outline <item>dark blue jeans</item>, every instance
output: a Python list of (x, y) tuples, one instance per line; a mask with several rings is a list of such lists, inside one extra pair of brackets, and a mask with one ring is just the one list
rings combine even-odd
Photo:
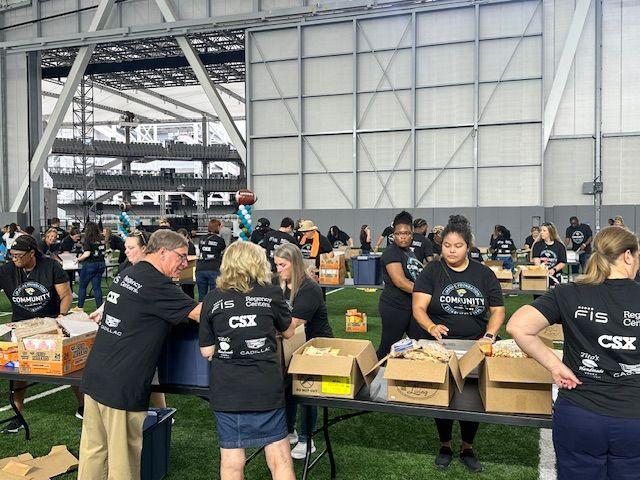
[(78, 307), (83, 308), (87, 292), (87, 286), (91, 283), (93, 288), (93, 292), (96, 303), (96, 308), (102, 304), (102, 299), (101, 280), (106, 268), (104, 262), (85, 262), (80, 270), (79, 278), (78, 297)]
[(205, 297), (209, 290), (215, 289), (215, 284), (216, 280), (220, 273), (219, 270), (208, 270), (200, 271), (196, 270), (196, 275), (195, 273), (197, 288), (198, 286), (198, 297), (199, 301), (203, 301), (204, 297)]
[(640, 419), (631, 419), (605, 416), (597, 414), (582, 408), (561, 397), (555, 403), (553, 418), (553, 441), (556, 453), (558, 480), (637, 480), (640, 476)]
[(591, 253), (587, 253), (581, 252), (583, 253), (579, 254), (578, 259), (579, 264), (577, 265), (571, 265), (573, 275), (574, 274), (578, 274), (579, 272), (579, 268), (581, 269), (582, 273), (584, 273), (586, 269), (586, 265), (591, 255)]
[[(287, 422), (289, 433), (293, 433), (296, 425), (297, 413), (297, 402), (295, 397), (289, 392), (287, 392), (286, 399), (286, 408)], [(301, 426), (299, 434), (299, 442), (307, 442), (309, 437), (307, 430), (306, 419), (306, 413), (308, 409), (303, 407), (301, 418)], [(310, 407), (312, 428), (314, 429), (317, 421), (318, 411), (317, 407)]]

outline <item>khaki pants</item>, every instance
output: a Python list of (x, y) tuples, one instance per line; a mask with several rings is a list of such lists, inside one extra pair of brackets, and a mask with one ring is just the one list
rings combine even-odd
[(78, 480), (139, 480), (143, 434), (142, 428), (147, 412), (132, 412), (110, 408), (95, 401), (88, 395), (84, 395), (84, 416), (80, 449), (80, 460), (78, 476)]

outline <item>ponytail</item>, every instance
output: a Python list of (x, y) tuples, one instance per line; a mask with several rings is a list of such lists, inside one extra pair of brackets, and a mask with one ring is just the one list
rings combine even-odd
[(628, 250), (634, 255), (638, 253), (639, 246), (637, 237), (632, 233), (624, 229), (613, 227), (607, 227), (597, 234), (593, 243), (594, 247), (593, 253), (588, 261), (584, 275), (577, 278), (576, 283), (587, 285), (598, 285), (603, 283), (609, 276), (611, 272), (611, 266), (618, 260), (619, 256)]

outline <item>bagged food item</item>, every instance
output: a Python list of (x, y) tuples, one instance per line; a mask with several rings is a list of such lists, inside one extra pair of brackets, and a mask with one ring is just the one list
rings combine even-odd
[(399, 341), (392, 345), (390, 356), (392, 358), (403, 358), (412, 360), (429, 361), (436, 363), (448, 363), (451, 357), (452, 353), (441, 345), (434, 341), (424, 340), (417, 341), (412, 339), (407, 338)]
[(335, 348), (327, 347), (316, 347), (312, 345), (308, 346), (303, 352), (303, 355), (314, 356), (323, 356), (328, 355), (336, 357), (339, 355), (340, 350)]
[(395, 357), (402, 357), (404, 352), (413, 350), (417, 349), (417, 343), (415, 340), (408, 338), (404, 338), (394, 343), (391, 347), (390, 357), (394, 358)]
[(526, 358), (527, 356), (520, 348), (513, 339), (507, 339), (498, 341), (493, 344), (491, 350), (491, 356), (495, 357), (516, 358)]

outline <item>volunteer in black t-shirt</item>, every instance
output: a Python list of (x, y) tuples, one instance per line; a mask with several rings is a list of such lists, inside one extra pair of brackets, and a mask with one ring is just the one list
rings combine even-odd
[[(514, 313), (509, 322), (507, 329), (525, 353), (534, 358), (549, 371), (560, 391), (554, 406), (553, 423), (553, 438), (559, 479), (597, 479), (626, 480), (637, 479), (640, 471), (640, 408), (640, 350), (637, 345), (640, 334), (640, 285), (633, 281), (638, 269), (638, 239), (633, 233), (616, 227), (607, 227), (595, 236), (593, 254), (583, 277), (579, 277), (575, 283), (561, 285)], [(547, 325), (562, 323), (564, 334), (563, 361), (546, 347), (537, 335)]]
[(126, 258), (124, 240), (118, 235), (114, 235), (110, 228), (104, 228), (102, 233), (108, 250), (114, 251), (118, 251), (118, 258), (117, 262), (120, 264), (126, 261)]
[[(292, 318), (298, 324), (304, 324), (306, 339), (309, 340), (318, 337), (334, 337), (333, 333), (328, 321), (328, 315), (325, 301), (322, 291), (317, 282), (308, 276), (300, 250), (293, 244), (279, 246), (276, 250), (274, 259), (277, 267), (278, 277), (286, 299), (292, 307)], [(306, 422), (306, 408), (303, 412), (299, 437), (295, 429), (297, 409), (295, 398), (288, 390), (287, 395), (287, 420), (290, 444), (296, 444), (291, 453), (293, 459), (304, 459), (309, 439)], [(317, 417), (317, 407), (311, 407), (311, 425), (315, 428)], [(312, 440), (311, 453), (315, 451), (315, 446)]]
[(386, 241), (386, 247), (388, 247), (394, 243), (394, 228), (392, 224), (391, 226), (386, 226), (382, 233), (377, 239), (374, 247), (374, 251), (377, 252), (379, 249), (383, 241)]
[(266, 249), (267, 257), (271, 265), (272, 272), (276, 272), (276, 266), (274, 260), (274, 252), (280, 245), (289, 244), (298, 245), (298, 241), (293, 236), (294, 220), (288, 217), (282, 219), (279, 230), (271, 230), (268, 234), (266, 240)]
[(56, 217), (53, 217), (50, 222), (50, 228), (52, 228), (56, 230), (57, 237), (57, 241), (60, 242), (67, 236), (67, 232), (62, 228), (60, 226), (60, 219)]
[(104, 240), (99, 231), (98, 225), (93, 222), (88, 222), (85, 226), (85, 235), (83, 243), (83, 253), (78, 257), (81, 267), (79, 275), (78, 300), (78, 305), (77, 309), (82, 310), (84, 306), (89, 283), (92, 284), (93, 293), (96, 303), (96, 308), (102, 304), (102, 298), (101, 281), (106, 268), (105, 259), (106, 246)]
[(42, 240), (37, 244), (40, 250), (47, 258), (52, 258), (60, 263), (61, 262), (57, 254), (60, 250), (60, 244), (57, 239), (58, 237), (57, 231), (51, 227), (45, 234)]
[(568, 249), (578, 252), (578, 257), (579, 265), (572, 265), (571, 267), (574, 274), (578, 273), (578, 268), (580, 267), (584, 273), (587, 262), (591, 254), (591, 243), (593, 239), (593, 234), (590, 226), (586, 224), (581, 223), (577, 217), (574, 216), (570, 218), (570, 226), (566, 228), (565, 239), (565, 244)]
[(202, 355), (212, 359), (210, 387), (210, 405), (216, 420), (221, 456), (221, 478), (243, 478), (246, 448), (264, 446), (268, 464), (273, 477), (291, 480), (295, 478), (290, 454), (285, 410), (284, 383), (279, 357), (276, 348), (276, 330), (286, 338), (293, 336), (297, 324), (291, 320), (291, 312), (280, 287), (271, 285), (271, 270), (263, 250), (248, 242), (236, 242), (228, 247), (224, 255), (216, 289), (208, 293), (205, 298), (200, 321), (200, 343)]
[[(492, 343), (506, 317), (501, 288), (495, 274), (487, 267), (468, 258), (468, 251), (472, 241), (472, 234), (467, 218), (457, 215), (450, 217), (449, 222), (443, 231), (442, 258), (437, 262), (430, 262), (416, 280), (413, 291), (413, 315), (416, 321), (412, 326), (411, 337), (416, 338), (423, 338), (440, 341), (443, 337), (454, 339), (481, 340)], [(478, 472), (482, 470), (482, 466), (475, 455), (472, 446), (479, 426), (477, 422), (460, 421), (462, 442), (459, 456), (462, 463), (471, 471)], [(435, 419), (442, 446), (435, 460), (435, 464), (439, 469), (448, 467), (453, 457), (451, 446), (453, 420)]]
[(334, 252), (331, 244), (326, 237), (319, 233), (317, 228), (312, 221), (306, 220), (301, 223), (298, 231), (302, 233), (299, 243), (303, 258), (307, 260), (315, 259), (316, 267), (317, 269), (320, 264), (320, 255)]
[(167, 229), (159, 229), (149, 239), (146, 258), (114, 278), (106, 299), (104, 312), (94, 344), (85, 367), (81, 389), (85, 394), (84, 420), (80, 448), (80, 462), (78, 478), (85, 479), (110, 478), (139, 478), (143, 422), (147, 415), (152, 380), (164, 343), (172, 325), (186, 322), (189, 318), (198, 322), (200, 315), (200, 306), (171, 282), (187, 264), (187, 243), (182, 236)]
[(430, 240), (425, 236), (428, 226), (426, 220), (419, 218), (414, 220), (413, 224), (414, 230), (411, 247), (410, 247), (417, 259), (424, 265), (433, 259), (433, 246)]
[(267, 233), (271, 231), (270, 225), (270, 221), (266, 218), (260, 218), (256, 224), (255, 228), (252, 233), (250, 237), (250, 241), (264, 248), (266, 248), (264, 244)]
[[(4, 292), (11, 303), (12, 313), (12, 321), (17, 322), (38, 317), (54, 317), (67, 314), (72, 301), (72, 296), (67, 276), (58, 261), (45, 257), (38, 249), (36, 240), (28, 235), (21, 235), (13, 242), (9, 255), (10, 261), (0, 267), (0, 287)], [(15, 402), (18, 410), (23, 411), (23, 403), (27, 382), (16, 382), (17, 389), (14, 395)], [(16, 420), (12, 420), (2, 429), (3, 433), (15, 433), (23, 426)]]
[(515, 257), (515, 253), (517, 249), (511, 237), (510, 231), (505, 227), (499, 224), (496, 228), (496, 234), (493, 238), (490, 248), (493, 260), (499, 260), (503, 262), (503, 268), (510, 270), (513, 269)]
[(219, 275), (223, 253), (226, 247), (226, 243), (223, 238), (219, 235), (220, 231), (221, 223), (218, 219), (211, 219), (208, 224), (208, 236), (200, 240), (199, 247), (199, 257), (196, 263), (195, 277), (198, 288), (198, 297), (202, 301), (210, 289), (214, 289), (216, 280)]
[(469, 249), (468, 258), (477, 262), (482, 263), (483, 263), (484, 260), (481, 251), (476, 246), (472, 245)]
[(401, 339), (409, 330), (412, 317), (411, 308), (411, 294), (413, 290), (414, 282), (424, 266), (415, 256), (410, 248), (413, 236), (413, 224), (411, 215), (407, 211), (402, 211), (394, 218), (393, 226), (394, 243), (385, 249), (380, 260), (383, 271), (384, 288), (380, 297), (378, 306), (381, 318), (382, 326), (381, 340), (377, 350), (378, 359), (384, 358), (389, 352), (392, 344)]
[(556, 284), (560, 283), (561, 277), (561, 272), (566, 265), (567, 258), (565, 245), (559, 239), (555, 225), (550, 222), (544, 222), (540, 228), (540, 240), (533, 245), (531, 257), (536, 265), (543, 264), (549, 269), (549, 275), (552, 280), (551, 284)]
[(534, 243), (538, 241), (540, 233), (540, 227), (536, 226), (532, 226), (530, 231), (530, 235), (525, 239), (522, 249), (527, 252), (530, 252), (532, 248)]
[[(59, 249), (60, 253), (69, 253), (74, 254), (77, 258), (82, 252), (82, 246), (81, 237), (79, 232), (76, 228), (72, 228), (67, 236), (64, 237), (60, 244), (60, 248)], [(71, 289), (73, 292), (73, 285), (75, 278), (76, 274), (76, 270), (68, 270), (67, 273)]]
[(339, 227), (334, 225), (335, 226), (330, 227), (327, 237), (333, 248), (336, 249), (345, 246), (353, 247), (353, 241), (349, 235), (345, 232), (339, 229)]
[(371, 240), (372, 242), (371, 230), (369, 225), (364, 224), (366, 225), (362, 225), (360, 232), (360, 239), (361, 249), (363, 254), (367, 254), (371, 253), (372, 249)]
[(444, 229), (444, 227), (440, 225), (436, 225), (432, 230), (432, 231), (427, 237), (432, 243), (434, 255), (440, 256), (442, 251), (442, 232)]

